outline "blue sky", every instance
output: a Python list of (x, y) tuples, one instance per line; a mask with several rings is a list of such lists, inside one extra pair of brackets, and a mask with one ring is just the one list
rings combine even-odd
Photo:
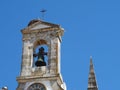
[(120, 0), (0, 0), (0, 72), (1, 70), (0, 79), (0, 87), (8, 85), (9, 90), (15, 90), (17, 86), (16, 77), (19, 76), (21, 63), (22, 45), (22, 35), (20, 31), (22, 28), (26, 27), (29, 21), (33, 19), (41, 18), (40, 10), (44, 8), (47, 10), (45, 17), (45, 21), (51, 22), (53, 23), (60, 24), (65, 30), (61, 47), (61, 71), (68, 90), (87, 90), (89, 68), (90, 56), (92, 56), (97, 80), (98, 84), (99, 90), (120, 90), (119, 84), (120, 78), (120, 41)]

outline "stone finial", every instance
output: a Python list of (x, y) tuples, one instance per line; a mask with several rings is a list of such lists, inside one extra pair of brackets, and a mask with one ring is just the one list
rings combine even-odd
[(88, 89), (86, 90), (98, 90), (97, 83), (95, 75), (94, 68), (92, 60), (92, 55), (90, 58), (90, 68), (88, 82)]

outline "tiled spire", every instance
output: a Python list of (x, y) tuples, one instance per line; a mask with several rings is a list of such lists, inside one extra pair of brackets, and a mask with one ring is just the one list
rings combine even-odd
[(90, 57), (90, 68), (88, 81), (88, 89), (86, 90), (98, 90), (96, 79), (95, 75), (94, 68), (92, 61), (92, 57)]

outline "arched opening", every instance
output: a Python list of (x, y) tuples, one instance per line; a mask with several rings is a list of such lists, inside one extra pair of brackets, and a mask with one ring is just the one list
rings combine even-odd
[(48, 65), (48, 46), (46, 41), (44, 40), (38, 40), (34, 43), (33, 54), (34, 62), (34, 66), (39, 67)]

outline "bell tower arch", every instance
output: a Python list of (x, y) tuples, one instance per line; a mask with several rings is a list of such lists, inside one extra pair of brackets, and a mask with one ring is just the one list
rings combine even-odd
[[(63, 28), (60, 27), (60, 25), (55, 24), (39, 20), (33, 20), (31, 21), (30, 21), (27, 27), (21, 30), (23, 36), (22, 39), (23, 43), (22, 50), (22, 59), (20, 76), (18, 78), (17, 76), (18, 85), (17, 90), (29, 90), (27, 89), (32, 88), (34, 89), (29, 89), (32, 90), (41, 90), (40, 88), (44, 87), (45, 90), (61, 90), (66, 89), (66, 86), (64, 82), (63, 81), (60, 70), (60, 51), (61, 37), (62, 36), (64, 31)], [(33, 88), (34, 86), (35, 88)]]

